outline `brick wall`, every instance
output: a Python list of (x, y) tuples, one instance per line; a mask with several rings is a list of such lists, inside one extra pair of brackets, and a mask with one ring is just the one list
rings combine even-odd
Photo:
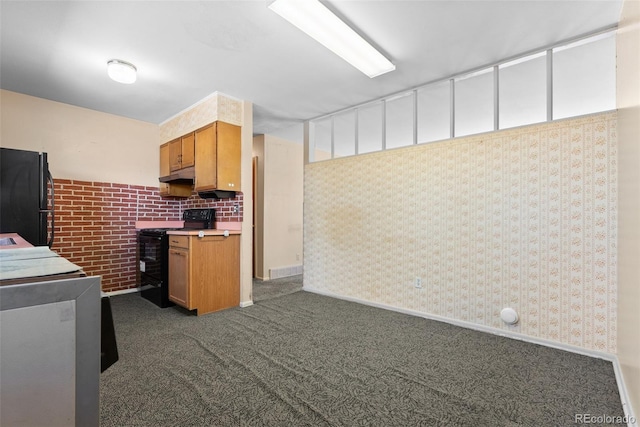
[[(219, 200), (201, 200), (195, 194), (188, 199), (163, 198), (159, 196), (158, 188), (123, 184), (56, 179), (55, 184), (55, 237), (52, 250), (83, 268), (88, 275), (101, 275), (102, 290), (106, 292), (136, 288), (136, 238), (135, 221), (140, 220), (179, 220), (184, 209), (198, 207), (211, 207), (216, 208), (216, 221), (242, 221), (242, 194), (238, 194), (235, 199)], [(234, 204), (239, 204), (239, 212), (234, 214)]]
[[(237, 192), (235, 198), (231, 199), (211, 200), (213, 199), (201, 199), (194, 193), (191, 198), (187, 199), (183, 204), (183, 209), (200, 208), (216, 208), (216, 221), (219, 222), (242, 221), (243, 215), (243, 194)], [(235, 210), (237, 205), (237, 213)]]

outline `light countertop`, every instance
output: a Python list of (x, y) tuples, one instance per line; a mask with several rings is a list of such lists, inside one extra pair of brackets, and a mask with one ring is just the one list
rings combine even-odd
[(242, 231), (238, 230), (228, 229), (230, 230), (222, 229), (205, 229), (203, 230), (173, 230), (167, 231), (167, 235), (181, 235), (194, 236), (198, 236), (201, 231), (205, 236), (225, 235), (224, 234), (227, 230), (229, 235), (240, 235)]
[(182, 228), (184, 225), (184, 221), (179, 220), (171, 221), (165, 221), (152, 220), (148, 221), (135, 221), (135, 229), (161, 228)]
[(81, 268), (55, 253), (46, 246), (37, 246), (19, 247), (15, 247), (0, 251), (0, 285), (11, 284), (27, 281), (39, 281), (43, 278), (50, 280), (54, 280), (64, 274), (68, 274), (75, 273), (84, 276)]

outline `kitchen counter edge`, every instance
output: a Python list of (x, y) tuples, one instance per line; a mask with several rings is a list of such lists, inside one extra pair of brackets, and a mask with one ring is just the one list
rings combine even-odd
[(212, 229), (204, 229), (202, 230), (173, 230), (167, 231), (167, 235), (181, 235), (194, 236), (198, 236), (200, 232), (204, 232), (204, 236), (210, 236), (223, 235), (227, 230), (229, 235), (240, 235), (242, 231), (238, 230)]

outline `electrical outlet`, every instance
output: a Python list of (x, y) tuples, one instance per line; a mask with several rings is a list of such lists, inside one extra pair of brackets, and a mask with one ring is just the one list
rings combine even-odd
[(422, 288), (422, 281), (420, 277), (416, 277), (415, 280), (415, 288), (420, 289)]
[(238, 213), (239, 211), (239, 203), (238, 205), (237, 203), (233, 205), (233, 213)]

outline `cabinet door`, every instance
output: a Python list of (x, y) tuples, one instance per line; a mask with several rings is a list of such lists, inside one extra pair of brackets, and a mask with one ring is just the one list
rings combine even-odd
[(189, 251), (184, 249), (174, 248), (169, 248), (169, 281), (168, 285), (169, 291), (169, 299), (179, 305), (192, 310), (191, 303), (190, 288), (189, 283), (190, 279), (189, 268)]
[(195, 131), (195, 191), (205, 191), (217, 189), (217, 151), (216, 128), (217, 122)]
[(195, 154), (195, 149), (194, 144), (195, 138), (194, 131), (181, 138), (181, 167), (185, 168), (194, 166)]
[(217, 122), (217, 189), (229, 191), (241, 191), (240, 184), (241, 172), (241, 127), (223, 122)]
[[(190, 184), (161, 183), (159, 185), (159, 192), (160, 196), (190, 197), (192, 193), (192, 188)], [(170, 164), (170, 143), (166, 143), (160, 146), (160, 177), (164, 177), (170, 175), (171, 171)]]
[(232, 307), (238, 307), (240, 300), (240, 235), (232, 235), (228, 237), (214, 235), (196, 239), (192, 242), (191, 254), (193, 266), (192, 287), (194, 294), (191, 298), (196, 300), (198, 315), (204, 314)]
[(170, 171), (172, 172), (176, 171), (182, 168), (182, 163), (181, 159), (182, 155), (182, 151), (181, 147), (182, 147), (181, 139), (179, 138), (168, 143), (169, 145), (169, 149)]
[[(160, 146), (160, 159), (159, 176), (162, 177), (166, 176), (170, 174), (169, 151), (169, 144), (167, 143)], [(159, 191), (161, 196), (169, 195), (169, 184), (160, 182), (159, 187)]]
[(159, 176), (162, 177), (170, 175), (170, 152), (169, 143), (166, 143), (160, 146), (160, 159)]

